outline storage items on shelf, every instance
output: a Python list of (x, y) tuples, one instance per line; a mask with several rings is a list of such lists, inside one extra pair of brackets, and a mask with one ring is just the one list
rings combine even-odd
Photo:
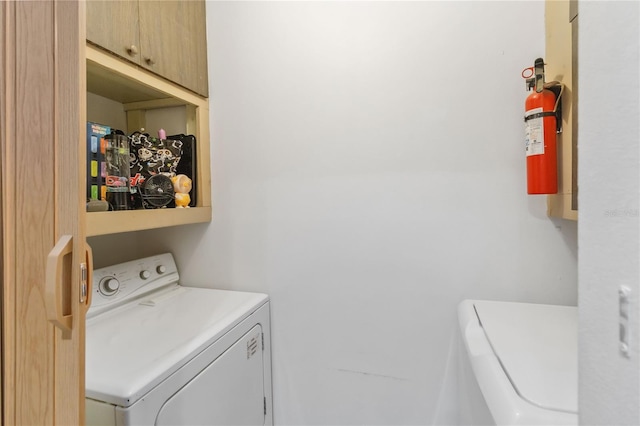
[[(108, 203), (108, 210), (150, 209), (168, 207), (196, 207), (196, 197), (191, 198), (189, 194), (194, 187), (193, 183), (195, 167), (196, 138), (192, 135), (179, 135), (167, 137), (164, 131), (159, 132), (160, 138), (153, 137), (148, 134), (137, 131), (127, 137), (121, 130), (114, 130), (98, 139), (99, 133), (107, 133), (110, 127), (89, 122), (87, 126), (89, 130), (88, 137), (89, 148), (88, 152), (87, 179), (92, 186), (89, 190), (88, 200), (102, 200)], [(92, 211), (88, 203), (87, 210)]]

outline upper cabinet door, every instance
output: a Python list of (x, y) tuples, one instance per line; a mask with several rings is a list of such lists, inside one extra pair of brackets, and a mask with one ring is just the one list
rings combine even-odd
[(205, 2), (201, 0), (187, 1), (157, 1), (151, 0), (129, 1), (87, 1), (87, 40), (137, 64), (175, 83), (208, 98), (208, 85)]
[(86, 11), (87, 19), (86, 32), (87, 40), (133, 62), (140, 64), (140, 43), (138, 19), (138, 1), (95, 1), (86, 1)]
[(138, 1), (141, 53), (141, 65), (154, 72), (205, 97), (208, 97), (207, 51), (206, 42), (206, 18), (204, 1)]

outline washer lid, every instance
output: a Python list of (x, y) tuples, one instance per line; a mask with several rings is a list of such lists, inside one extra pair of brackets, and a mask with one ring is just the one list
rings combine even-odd
[(183, 287), (176, 284), (94, 317), (87, 321), (86, 341), (86, 396), (90, 398), (126, 407), (131, 405), (187, 362), (248, 316), (269, 299), (263, 294)]
[(578, 413), (577, 394), (578, 385), (577, 350), (577, 307), (486, 301), (473, 301), (480, 322), (489, 341), (502, 366), (519, 396), (531, 403), (544, 408), (572, 413)]

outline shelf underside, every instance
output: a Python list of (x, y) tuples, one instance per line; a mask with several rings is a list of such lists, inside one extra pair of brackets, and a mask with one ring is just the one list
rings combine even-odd
[(144, 86), (125, 77), (104, 68), (99, 65), (92, 62), (87, 62), (87, 91), (122, 103), (127, 103), (145, 101), (167, 98), (167, 94), (147, 86)]

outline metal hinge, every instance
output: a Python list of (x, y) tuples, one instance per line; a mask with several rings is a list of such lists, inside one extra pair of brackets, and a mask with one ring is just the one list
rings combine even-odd
[(267, 414), (267, 408), (266, 397), (263, 398), (264, 413), (265, 417)]
[(265, 347), (264, 340), (264, 334), (261, 334), (262, 342), (262, 349), (264, 352)]

